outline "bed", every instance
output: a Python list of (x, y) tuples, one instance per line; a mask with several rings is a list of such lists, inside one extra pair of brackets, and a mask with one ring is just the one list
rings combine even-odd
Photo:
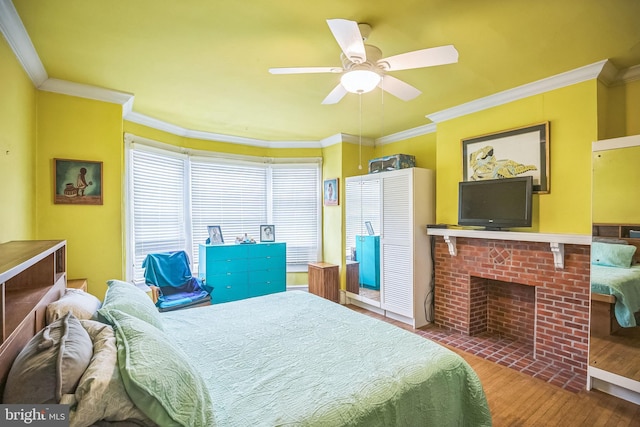
[[(415, 334), (305, 292), (291, 291), (222, 304), (164, 313), (149, 308), (145, 294), (129, 284), (112, 280), (97, 317), (105, 323), (85, 319), (77, 320), (72, 313), (58, 309), (55, 322), (80, 323), (91, 338), (93, 354), (74, 391), (61, 392), (59, 401), (70, 405), (71, 426), (127, 421), (142, 425), (235, 426), (388, 426), (413, 425), (490, 426), (491, 417), (482, 386), (475, 372), (458, 354)], [(11, 394), (13, 366), (3, 397)], [(111, 348), (108, 356), (100, 355), (104, 347)]]
[(599, 239), (592, 242), (591, 285), (592, 315), (592, 329), (596, 334), (605, 335), (613, 333), (620, 328), (628, 328), (638, 326), (636, 315), (640, 310), (640, 265), (637, 260), (637, 248), (623, 240), (613, 240)]

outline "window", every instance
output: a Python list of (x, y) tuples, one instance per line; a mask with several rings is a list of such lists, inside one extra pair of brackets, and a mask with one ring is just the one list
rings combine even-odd
[(307, 263), (317, 261), (321, 248), (320, 213), (320, 158), (289, 160), (257, 158), (243, 156), (214, 157), (213, 153), (191, 152), (177, 153), (169, 147), (165, 149), (138, 142), (139, 138), (127, 135), (127, 242), (127, 278), (136, 282), (143, 281), (142, 262), (148, 253), (184, 249), (190, 254), (193, 272), (198, 272), (198, 246), (208, 238), (207, 225), (221, 225), (225, 243), (233, 243), (236, 237), (246, 234), (259, 241), (259, 225), (274, 224), (276, 240), (287, 242), (287, 271), (306, 271)]

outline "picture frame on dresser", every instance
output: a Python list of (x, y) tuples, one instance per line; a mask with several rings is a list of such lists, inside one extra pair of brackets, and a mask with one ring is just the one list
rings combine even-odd
[(219, 244), (224, 244), (224, 240), (223, 235), (221, 231), (221, 227), (218, 225), (214, 225), (216, 226), (207, 226), (209, 238), (207, 239), (207, 243), (212, 245)]
[(273, 225), (260, 225), (260, 242), (275, 242), (275, 226)]
[(509, 178), (529, 175), (533, 176), (533, 193), (550, 193), (549, 162), (549, 132), (550, 122), (544, 122), (538, 124), (506, 130), (500, 132), (462, 139), (462, 157), (463, 181)]

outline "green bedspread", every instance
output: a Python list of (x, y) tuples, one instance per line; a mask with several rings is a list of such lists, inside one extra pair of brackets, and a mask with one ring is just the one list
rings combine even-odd
[(189, 357), (204, 378), (212, 398), (217, 426), (402, 426), (491, 426), (491, 417), (482, 386), (476, 374), (462, 358), (450, 350), (412, 333), (305, 292), (291, 291), (246, 300), (161, 314), (165, 331), (172, 336)]
[(636, 265), (629, 268), (621, 268), (595, 265), (591, 265), (591, 288), (592, 292), (609, 295), (613, 295), (616, 297), (615, 312), (616, 319), (621, 327), (633, 327), (638, 325), (633, 314), (640, 310), (640, 265)]

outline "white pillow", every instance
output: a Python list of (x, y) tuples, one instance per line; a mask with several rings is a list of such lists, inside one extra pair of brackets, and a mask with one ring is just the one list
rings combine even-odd
[(79, 321), (88, 333), (93, 343), (93, 356), (86, 370), (80, 379), (74, 394), (64, 395), (61, 403), (70, 404), (70, 427), (81, 427), (91, 425), (101, 420), (112, 422), (133, 421), (135, 425), (154, 426), (153, 422), (136, 407), (127, 394), (118, 369), (116, 340), (113, 329), (110, 325), (90, 320)]
[(68, 288), (63, 296), (57, 301), (48, 304), (46, 311), (46, 321), (48, 325), (70, 312), (79, 320), (93, 319), (97, 311), (101, 306), (101, 301), (93, 295), (79, 289)]

